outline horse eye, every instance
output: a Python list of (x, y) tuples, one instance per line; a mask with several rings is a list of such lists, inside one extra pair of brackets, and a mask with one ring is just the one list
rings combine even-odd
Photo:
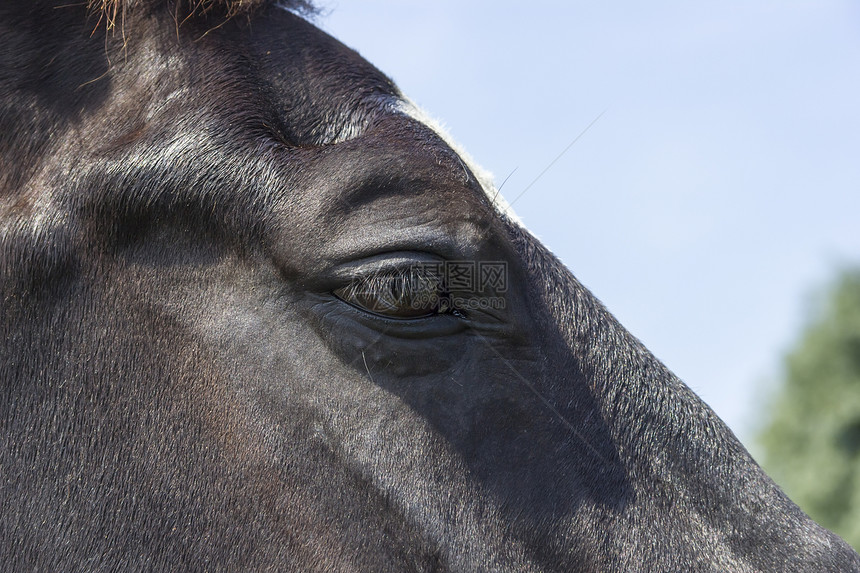
[(338, 298), (349, 304), (367, 312), (391, 318), (406, 319), (424, 318), (439, 314), (444, 314), (450, 311), (450, 301), (438, 277), (419, 270), (410, 269), (403, 272), (379, 274), (359, 278), (347, 285), (332, 291)]

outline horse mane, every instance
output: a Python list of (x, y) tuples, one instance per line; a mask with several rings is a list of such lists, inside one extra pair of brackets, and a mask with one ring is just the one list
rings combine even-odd
[(228, 18), (243, 14), (248, 14), (261, 7), (267, 5), (276, 4), (288, 9), (307, 14), (313, 13), (317, 11), (311, 0), (88, 0), (89, 9), (99, 17), (99, 21), (105, 21), (109, 30), (113, 28), (117, 22), (121, 22), (126, 12), (130, 10), (153, 8), (160, 6), (171, 7), (181, 19), (213, 13)]

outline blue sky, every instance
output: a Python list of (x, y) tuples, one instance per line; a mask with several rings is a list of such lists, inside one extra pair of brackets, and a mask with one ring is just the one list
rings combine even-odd
[(601, 117), (562, 158), (515, 201), (514, 208), (529, 229), (544, 241), (638, 338), (714, 408), (749, 446), (767, 388), (779, 378), (779, 362), (807, 319), (815, 292), (840, 268), (860, 261), (860, 4), (851, 1), (563, 2), (346, 1), (320, 0), (328, 12), (317, 23), (390, 75), (405, 93), (440, 121), (481, 165), (493, 172), (509, 201), (518, 196), (587, 125)]

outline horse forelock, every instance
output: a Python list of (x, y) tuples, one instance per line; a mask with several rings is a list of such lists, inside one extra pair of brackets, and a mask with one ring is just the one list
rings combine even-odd
[(88, 0), (88, 6), (91, 11), (99, 15), (100, 20), (106, 22), (108, 29), (123, 21), (125, 13), (130, 10), (147, 9), (166, 7), (174, 10), (177, 16), (184, 19), (195, 16), (200, 16), (212, 13), (224, 17), (231, 17), (243, 14), (247, 14), (267, 5), (274, 5), (304, 13), (314, 13), (316, 9), (310, 0)]

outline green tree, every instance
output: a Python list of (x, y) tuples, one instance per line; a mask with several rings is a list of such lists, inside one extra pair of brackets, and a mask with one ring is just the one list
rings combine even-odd
[(826, 292), (801, 338), (785, 359), (782, 385), (772, 397), (769, 414), (758, 437), (764, 453), (763, 465), (790, 497), (816, 521), (839, 534), (855, 548), (860, 548), (860, 269), (842, 273)]

